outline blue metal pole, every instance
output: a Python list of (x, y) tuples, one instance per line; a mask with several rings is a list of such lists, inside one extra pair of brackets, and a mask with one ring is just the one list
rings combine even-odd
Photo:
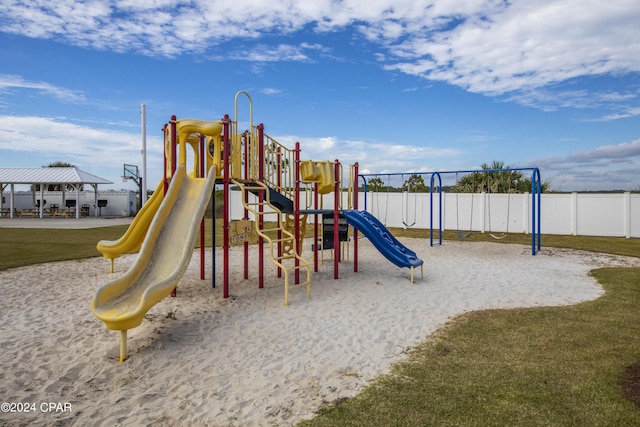
[[(541, 192), (540, 173), (538, 168), (533, 168), (532, 171), (531, 187), (532, 201), (532, 255), (536, 255), (536, 252), (540, 250), (541, 246), (541, 229), (540, 225), (541, 221)], [(536, 243), (536, 238), (537, 240), (537, 246)]]
[(535, 172), (537, 176), (537, 188), (538, 206), (538, 210), (537, 214), (538, 224), (537, 229), (538, 235), (538, 239), (537, 250), (539, 251), (541, 247), (541, 179), (539, 169), (535, 167)]
[(367, 182), (366, 178), (362, 175), (361, 174), (357, 176), (360, 177), (362, 177), (364, 184), (363, 183), (364, 202), (364, 206), (363, 210), (366, 211), (367, 211)]
[(433, 173), (431, 174), (430, 183), (430, 245), (432, 248), (433, 244), (433, 177)]
[(532, 172), (531, 185), (532, 209), (532, 216), (531, 220), (532, 230), (532, 236), (531, 247), (532, 255), (536, 254), (535, 248), (536, 230), (536, 180), (535, 171)]
[(434, 177), (437, 176), (438, 178), (439, 208), (439, 244), (442, 245), (442, 233), (443, 229), (442, 220), (442, 192), (441, 190), (442, 186), (441, 175), (437, 172), (432, 172), (430, 180), (430, 246), (433, 246), (433, 199)]

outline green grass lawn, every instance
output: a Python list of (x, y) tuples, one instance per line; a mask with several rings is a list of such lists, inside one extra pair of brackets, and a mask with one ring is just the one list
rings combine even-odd
[(115, 226), (102, 228), (86, 229), (62, 229), (16, 228), (0, 228), (0, 271), (10, 268), (40, 263), (51, 262), (90, 257), (101, 256), (96, 247), (98, 240), (116, 240), (124, 234), (129, 226)]
[[(640, 362), (640, 268), (608, 268), (595, 270), (593, 274), (606, 290), (605, 295), (597, 300), (566, 307), (479, 311), (458, 316), (426, 342), (409, 352), (407, 361), (397, 364), (389, 375), (382, 376), (355, 398), (328, 403), (313, 420), (302, 422), (301, 426), (565, 426), (625, 426), (640, 425), (640, 409), (623, 396), (623, 383), (626, 369)], [(100, 239), (116, 239), (124, 233), (126, 226), (82, 230), (0, 229), (0, 270), (39, 263), (99, 256), (95, 246)], [(542, 236), (542, 246), (554, 246), (640, 257), (640, 241), (633, 239), (563, 236)], [(428, 238), (428, 230), (393, 230), (395, 235)], [(510, 235), (499, 243), (530, 244), (530, 236)], [(479, 241), (495, 241), (490, 236), (477, 233), (464, 240), (470, 244)], [(207, 245), (211, 245), (210, 223), (207, 223)], [(455, 232), (446, 232), (445, 239), (457, 239)]]

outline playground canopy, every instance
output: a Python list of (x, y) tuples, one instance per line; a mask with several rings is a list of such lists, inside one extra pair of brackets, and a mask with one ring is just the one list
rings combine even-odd
[[(99, 184), (112, 184), (112, 182), (80, 170), (74, 167), (43, 167), (39, 168), (0, 168), (0, 190), (4, 191), (7, 186), (10, 185), (10, 198), (8, 202), (11, 213), (13, 211), (15, 188), (15, 184), (40, 185), (40, 195), (38, 200), (43, 200), (43, 193), (45, 188), (49, 185), (60, 185), (64, 202), (67, 185), (75, 188), (75, 206), (79, 206), (79, 196), (81, 187), (85, 184), (91, 185), (93, 187), (95, 194), (94, 204), (97, 205), (97, 201), (98, 193), (97, 188)], [(0, 207), (4, 207), (6, 203), (3, 197), (0, 201)], [(36, 191), (33, 191), (34, 207), (36, 204)], [(79, 210), (76, 208), (75, 217), (79, 218)], [(40, 209), (40, 217), (42, 217), (42, 209)]]

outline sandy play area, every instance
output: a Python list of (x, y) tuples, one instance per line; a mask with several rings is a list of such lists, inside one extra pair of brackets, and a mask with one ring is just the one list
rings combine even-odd
[[(90, 312), (90, 301), (96, 289), (109, 280), (109, 261), (99, 258), (46, 264), (0, 272), (1, 349), (0, 392), (3, 402), (21, 403), (24, 413), (0, 412), (0, 424), (15, 426), (52, 425), (102, 426), (181, 425), (238, 426), (289, 426), (309, 417), (324, 403), (356, 395), (373, 379), (388, 371), (391, 365), (403, 359), (406, 349), (426, 340), (437, 329), (457, 314), (478, 309), (572, 304), (599, 297), (604, 291), (587, 272), (595, 267), (640, 265), (638, 259), (546, 248), (534, 257), (527, 246), (446, 241), (443, 246), (429, 247), (427, 239), (399, 239), (425, 260), (425, 279), (410, 285), (408, 269), (398, 269), (379, 255), (366, 239), (360, 242), (360, 272), (354, 274), (351, 260), (341, 263), (341, 280), (333, 281), (332, 263), (328, 260), (313, 277), (311, 297), (302, 289), (291, 290), (289, 307), (283, 305), (283, 280), (275, 278), (275, 268), (267, 261), (265, 289), (257, 289), (257, 261), (253, 260), (251, 280), (242, 280), (241, 246), (232, 248), (231, 298), (223, 300), (221, 288), (211, 290), (210, 280), (200, 281), (197, 253), (179, 287), (178, 298), (165, 298), (149, 312), (141, 327), (129, 331), (129, 360), (117, 363), (119, 332), (108, 330)], [(129, 255), (116, 261), (116, 275), (123, 273), (137, 256)], [(209, 252), (205, 271), (211, 272)]]

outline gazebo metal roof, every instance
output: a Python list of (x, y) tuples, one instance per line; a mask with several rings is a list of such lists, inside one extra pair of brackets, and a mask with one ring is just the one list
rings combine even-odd
[(95, 184), (112, 184), (112, 182), (80, 170), (74, 167), (43, 167), (41, 168), (0, 168), (0, 183), (3, 184)]

